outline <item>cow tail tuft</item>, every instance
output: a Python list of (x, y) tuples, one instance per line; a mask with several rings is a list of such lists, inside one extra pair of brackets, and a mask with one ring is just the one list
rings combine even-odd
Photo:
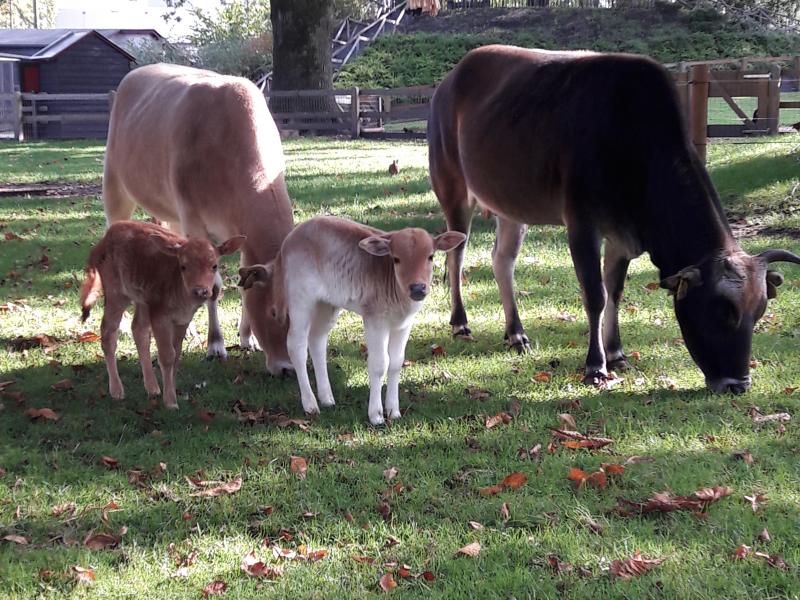
[(80, 298), (80, 303), (82, 311), (81, 319), (84, 323), (89, 315), (92, 308), (103, 291), (102, 282), (98, 269), (99, 263), (102, 259), (103, 251), (100, 247), (102, 242), (92, 249), (86, 269), (86, 277), (81, 287)]

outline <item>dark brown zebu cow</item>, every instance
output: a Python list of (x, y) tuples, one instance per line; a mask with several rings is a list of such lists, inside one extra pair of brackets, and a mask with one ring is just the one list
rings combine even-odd
[[(661, 273), (661, 286), (674, 293), (676, 315), (688, 349), (713, 391), (741, 393), (750, 387), (749, 362), (753, 328), (783, 278), (766, 266), (776, 260), (800, 263), (800, 256), (774, 249), (753, 257), (741, 250), (732, 235), (716, 193), (685, 132), (674, 84), (666, 70), (646, 57), (581, 52), (551, 52), (490, 45), (470, 52), (441, 83), (433, 98), (428, 133), (431, 180), (451, 229), (468, 234), (475, 203), (497, 215), (497, 238), (493, 254), (493, 268), (505, 307), (509, 343), (521, 349), (528, 345), (514, 299), (512, 272), (528, 224), (566, 225), (569, 245), (590, 327), (585, 382), (596, 382), (607, 376), (607, 370), (627, 367), (619, 332), (617, 313), (630, 260), (646, 251)], [(448, 257), (452, 302), (453, 335), (470, 335), (460, 290), (464, 243)], [(601, 274), (600, 249), (605, 239), (604, 269)]]

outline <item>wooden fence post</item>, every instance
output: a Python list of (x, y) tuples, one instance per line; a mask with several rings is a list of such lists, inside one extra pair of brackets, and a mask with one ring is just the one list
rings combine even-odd
[(36, 100), (35, 98), (31, 98), (32, 120), (32, 137), (35, 141), (39, 139), (38, 132), (38, 124)]
[(358, 87), (354, 87), (351, 92), (351, 134), (353, 139), (357, 139), (360, 135), (360, 106), (359, 89)]
[(688, 67), (684, 62), (678, 63), (678, 70), (675, 79), (676, 88), (677, 90), (680, 103), (681, 111), (684, 117), (684, 124), (687, 128), (687, 132), (691, 131), (690, 126), (689, 86)]
[(780, 88), (781, 70), (779, 64), (773, 64), (770, 68), (770, 77), (768, 83), (767, 125), (769, 135), (777, 135), (779, 132), (780, 95)]
[(691, 140), (694, 145), (701, 162), (706, 163), (707, 131), (709, 80), (709, 68), (707, 64), (701, 64), (691, 66), (689, 77), (690, 124), (689, 128)]
[(23, 141), (24, 137), (22, 102), (22, 96), (20, 92), (16, 92), (14, 95), (14, 139), (19, 142)]

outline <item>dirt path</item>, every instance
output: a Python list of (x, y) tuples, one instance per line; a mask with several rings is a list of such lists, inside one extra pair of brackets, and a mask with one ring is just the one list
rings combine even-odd
[(102, 189), (102, 184), (96, 183), (54, 182), (41, 182), (43, 183), (21, 184), (4, 184), (0, 185), (0, 197), (23, 197), (42, 196), (56, 198), (65, 198), (79, 196), (97, 196), (101, 195)]

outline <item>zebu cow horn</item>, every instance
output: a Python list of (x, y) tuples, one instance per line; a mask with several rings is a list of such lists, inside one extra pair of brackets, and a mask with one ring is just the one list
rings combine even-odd
[(770, 249), (771, 250), (766, 250), (757, 256), (769, 263), (780, 261), (800, 264), (800, 257), (786, 250)]

